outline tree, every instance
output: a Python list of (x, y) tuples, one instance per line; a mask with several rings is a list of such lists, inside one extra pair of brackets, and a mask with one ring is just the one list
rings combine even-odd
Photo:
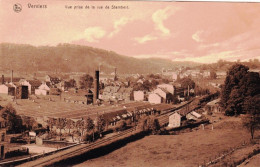
[(235, 64), (228, 70), (224, 85), (223, 86), (221, 92), (221, 104), (222, 106), (225, 110), (225, 114), (230, 116), (234, 115), (238, 115), (242, 113), (248, 113), (248, 111), (245, 106), (246, 106), (247, 101), (257, 95), (260, 94), (260, 80), (259, 73), (251, 72), (247, 71), (250, 69), (248, 67), (240, 64)]
[(90, 89), (92, 86), (94, 80), (93, 77), (88, 74), (83, 75), (80, 79), (80, 88), (83, 89)]
[(33, 119), (35, 118), (29, 117), (24, 117), (23, 120), (23, 124), (26, 128), (28, 130), (33, 130), (37, 128), (38, 126), (37, 122)]
[(181, 85), (182, 88), (187, 89), (189, 86), (190, 89), (195, 87), (195, 82), (191, 79), (187, 77), (180, 79), (179, 81)]
[(157, 81), (158, 80), (152, 79), (151, 84), (151, 88), (149, 89), (153, 89), (157, 87), (156, 86), (160, 83)]
[(51, 132), (52, 130), (52, 129), (55, 124), (55, 120), (53, 118), (49, 118), (49, 120), (47, 120), (47, 123), (50, 129)]
[(151, 125), (150, 121), (151, 123), (151, 118), (148, 116), (142, 116), (138, 121), (138, 125), (143, 131), (147, 131), (150, 130)]
[(99, 116), (97, 118), (97, 122), (96, 129), (97, 127), (97, 131), (100, 135), (104, 130), (106, 125), (106, 122), (103, 116), (103, 115)]
[(66, 126), (66, 119), (64, 118), (59, 118), (57, 121), (57, 126), (60, 130), (60, 139), (61, 141), (61, 137), (62, 133), (61, 135), (61, 130), (65, 128)]
[(217, 63), (218, 67), (218, 68), (222, 68), (226, 63), (224, 60), (220, 59), (220, 61), (219, 59)]
[[(87, 132), (85, 136), (86, 138), (85, 139), (86, 141), (90, 141), (91, 139), (92, 138), (93, 138), (94, 141), (94, 134), (95, 127), (94, 122), (89, 116), (88, 118), (84, 120), (85, 124), (84, 125), (85, 127), (83, 128), (87, 130)], [(90, 133), (89, 133), (92, 129), (92, 135)], [(90, 137), (92, 136), (93, 136), (93, 137)]]
[(151, 130), (153, 134), (156, 134), (160, 129), (160, 124), (158, 119), (157, 118), (153, 118), (151, 122), (152, 123), (150, 127), (151, 127)]
[(85, 128), (87, 129), (87, 133), (88, 132), (92, 130), (94, 134), (94, 130), (95, 126), (94, 123), (92, 119), (88, 117), (85, 121), (86, 121)]
[(217, 77), (217, 75), (215, 71), (211, 70), (210, 73), (210, 79), (216, 79)]
[(76, 126), (78, 130), (80, 133), (81, 137), (83, 137), (83, 132), (85, 127), (84, 126), (84, 121), (82, 118), (80, 121), (79, 119), (76, 123)]
[(69, 129), (69, 134), (71, 134), (70, 131), (74, 126), (74, 121), (73, 121), (70, 119), (66, 119), (66, 128)]
[(260, 129), (260, 93), (259, 95), (252, 97), (248, 97), (245, 101), (244, 110), (246, 110), (248, 114), (244, 117), (243, 121), (243, 125), (250, 131), (251, 137), (253, 140), (254, 138), (254, 136), (255, 130)]
[(76, 83), (77, 82), (73, 79), (71, 79), (68, 81), (69, 85), (68, 87), (72, 88), (77, 86)]
[(2, 109), (1, 108), (0, 114), (1, 112), (1, 116), (7, 123), (7, 127), (9, 131), (13, 131), (16, 132), (20, 130), (21, 130), (22, 125), (22, 121), (21, 117), (16, 114), (16, 111), (11, 104), (8, 104), (7, 106)]

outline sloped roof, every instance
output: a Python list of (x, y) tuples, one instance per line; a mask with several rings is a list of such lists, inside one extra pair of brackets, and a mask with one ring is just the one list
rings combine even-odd
[(42, 83), (41, 81), (37, 80), (28, 80), (28, 82), (29, 82), (31, 86), (39, 87)]
[(59, 79), (59, 77), (51, 75), (46, 75), (48, 76), (52, 79)]
[(157, 89), (160, 89), (167, 94), (170, 93), (167, 89), (161, 87)]
[(127, 114), (128, 113), (126, 109), (122, 109), (120, 110), (116, 110), (118, 111), (106, 113), (102, 115), (103, 117), (106, 121), (107, 122), (111, 122), (116, 121), (113, 119), (119, 116), (120, 119), (123, 114)]
[(9, 84), (0, 84), (3, 85), (9, 88), (12, 88), (13, 86)]
[(44, 83), (49, 87), (51, 86), (51, 83), (49, 82)]
[(220, 103), (220, 98), (219, 98), (217, 99), (216, 99), (207, 103), (206, 105), (214, 105), (218, 103), (219, 101)]

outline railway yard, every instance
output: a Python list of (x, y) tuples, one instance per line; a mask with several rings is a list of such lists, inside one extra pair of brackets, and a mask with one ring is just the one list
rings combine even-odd
[[(15, 164), (21, 166), (62, 166), (67, 165), (86, 166), (104, 166), (105, 164), (109, 166), (135, 166), (139, 165), (146, 166), (164, 164), (164, 166), (170, 166), (171, 162), (184, 166), (189, 166), (193, 164), (204, 164), (226, 151), (225, 146), (232, 148), (248, 140), (245, 130), (238, 132), (241, 126), (240, 118), (229, 118), (220, 113), (207, 117), (207, 119), (212, 121), (212, 125), (205, 126), (205, 130), (202, 130), (201, 126), (184, 130), (174, 132), (170, 135), (162, 136), (152, 135), (154, 136), (147, 136), (143, 134), (143, 130), (133, 127), (123, 131), (106, 135), (92, 143), (87, 143), (83, 142), (67, 147), (52, 151), (21, 159), (16, 161), (5, 162), (1, 164)], [(164, 104), (152, 104), (145, 102), (132, 102), (107, 106), (105, 105), (100, 106), (84, 105), (73, 102), (67, 102), (57, 100), (54, 104), (54, 99), (50, 100), (46, 99), (26, 100), (19, 106), (19, 101), (13, 102), (13, 107), (18, 106), (17, 112), (21, 115), (37, 118), (49, 117), (56, 118), (62, 117), (70, 119), (79, 119), (89, 117), (95, 118), (98, 114), (103, 115), (117, 113), (124, 110), (126, 113), (135, 113), (133, 112), (144, 113), (150, 111), (161, 111), (156, 116), (159, 122), (162, 127), (168, 124), (170, 115), (175, 111), (179, 113), (186, 114), (201, 107), (200, 105), (205, 102), (208, 96), (193, 99), (187, 102), (176, 105)], [(119, 147), (111, 150), (111, 154), (105, 153), (105, 149), (111, 145), (118, 145), (119, 141)], [(184, 155), (172, 156), (178, 153), (180, 149), (186, 150)], [(238, 136), (240, 134), (240, 139), (231, 143), (231, 139)], [(208, 151), (212, 146), (216, 151), (213, 153)], [(27, 111), (27, 107), (32, 106), (33, 110)], [(162, 147), (171, 148), (166, 150), (161, 150)], [(128, 153), (132, 155), (130, 156), (126, 153), (125, 149), (129, 149)], [(126, 159), (124, 161), (120, 158), (119, 154)], [(140, 140), (135, 141), (136, 136), (139, 136)], [(151, 161), (147, 159), (153, 159), (158, 160), (155, 162)], [(90, 154), (94, 151), (97, 157)], [(201, 152), (200, 156), (196, 155), (196, 152)], [(190, 144), (197, 147), (189, 148)], [(42, 107), (37, 107), (39, 101)], [(120, 142), (125, 143), (120, 147)], [(191, 153), (186, 155), (189, 149)], [(101, 157), (105, 159), (105, 161), (101, 161)], [(131, 148), (135, 148), (133, 153)], [(150, 156), (141, 156), (146, 154)], [(81, 160), (84, 155), (84, 161)], [(163, 163), (167, 160), (167, 164)], [(150, 151), (148, 154), (146, 150)], [(156, 155), (160, 155), (158, 158)]]

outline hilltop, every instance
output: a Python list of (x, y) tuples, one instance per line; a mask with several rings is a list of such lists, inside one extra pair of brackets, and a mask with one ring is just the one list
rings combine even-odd
[(102, 71), (109, 73), (114, 71), (115, 66), (117, 69), (118, 73), (124, 74), (135, 73), (156, 73), (161, 72), (162, 68), (168, 69), (169, 68), (177, 68), (181, 66), (186, 66), (193, 67), (199, 65), (199, 63), (189, 62), (174, 62), (167, 59), (156, 58), (140, 59), (130, 57), (126, 56), (120, 55), (114, 52), (92, 47), (68, 44), (60, 44), (56, 46), (40, 46), (36, 47), (31, 45), (24, 44), (20, 44), (2, 43), (0, 46), (0, 60), (1, 58), (0, 66), (1, 70), (8, 70), (12, 69), (18, 71), (22, 71), (26, 72), (31, 73), (35, 71), (47, 71), (70, 72), (89, 72), (94, 70), (98, 68), (100, 64)]

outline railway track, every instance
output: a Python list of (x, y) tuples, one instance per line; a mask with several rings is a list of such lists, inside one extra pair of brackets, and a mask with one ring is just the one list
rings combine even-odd
[[(40, 158), (34, 161), (32, 161), (19, 165), (21, 167), (33, 167), (38, 166), (36, 167), (50, 165), (56, 162), (73, 157), (80, 155), (94, 149), (108, 144), (114, 142), (119, 139), (127, 136), (131, 134), (136, 134), (140, 132), (141, 132), (141, 130), (135, 127), (128, 129), (118, 133), (110, 137), (106, 138), (100, 139), (95, 142), (88, 144), (83, 143), (77, 146), (72, 147), (72, 148), (61, 151), (51, 155)], [(192, 100), (182, 105), (175, 108), (169, 109), (162, 111), (161, 115), (157, 116), (158, 120), (161, 125), (166, 125), (169, 121), (169, 114), (175, 111), (184, 107), (188, 104), (189, 104), (194, 100)]]
[(127, 135), (132, 134), (132, 132), (136, 132), (133, 134), (140, 132), (140, 130), (136, 130), (134, 126), (133, 128), (128, 129), (110, 137), (101, 139), (89, 144), (84, 144), (84, 143), (78, 146), (73, 147), (73, 148), (56, 153), (50, 156), (47, 156), (42, 158), (35, 161), (28, 162), (20, 165), (18, 166), (23, 167), (27, 167), (44, 166), (49, 165), (58, 161), (79, 155), (91, 150), (105, 145), (113, 142), (117, 140), (114, 139), (121, 139), (119, 138), (124, 137)]

